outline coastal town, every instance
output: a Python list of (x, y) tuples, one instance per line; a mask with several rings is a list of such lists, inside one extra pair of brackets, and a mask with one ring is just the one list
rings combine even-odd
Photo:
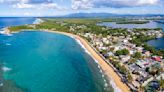
[[(105, 60), (108, 64), (112, 66), (117, 74), (121, 77), (122, 81), (123, 82), (127, 84), (131, 89), (133, 91), (137, 91), (144, 92), (144, 88), (146, 90), (154, 90), (163, 91), (163, 88), (160, 88), (160, 83), (159, 85), (158, 81), (162, 81), (164, 78), (164, 60), (163, 56), (157, 55), (153, 53), (149, 50), (145, 49), (144, 46), (138, 44), (133, 42), (137, 37), (138, 36), (143, 35), (144, 39), (149, 38), (153, 39), (157, 39), (163, 36), (164, 35), (161, 29), (146, 29), (146, 31), (143, 29), (139, 29), (139, 31), (136, 29), (131, 29), (133, 30), (127, 29), (128, 30), (121, 29), (127, 32), (118, 32), (116, 31), (112, 33), (111, 31), (109, 35), (97, 34), (99, 35), (90, 32), (86, 33), (78, 34), (80, 35), (88, 40), (92, 47), (96, 48), (96, 49)], [(74, 31), (80, 28), (87, 28), (86, 26), (82, 25), (74, 28), (70, 26), (70, 31)], [(112, 28), (104, 27), (102, 27), (102, 30), (113, 30)]]
[[(85, 33), (83, 36), (89, 39), (91, 39), (90, 42), (90, 44), (97, 49), (109, 64), (111, 63), (115, 70), (122, 79), (122, 81), (132, 88), (132, 90), (136, 90), (141, 87), (143, 86), (147, 86), (149, 84), (153, 90), (159, 90), (159, 85), (157, 84), (157, 80), (159, 80), (164, 77), (163, 73), (164, 65), (164, 60), (162, 56), (153, 55), (150, 51), (143, 49), (145, 48), (141, 46), (137, 46), (137, 45), (130, 42), (132, 39), (130, 35), (126, 36), (112, 36), (108, 35), (107, 37), (104, 37), (100, 35), (97, 36), (97, 35), (89, 33)], [(151, 32), (146, 33), (146, 34), (157, 35), (161, 35), (163, 34), (158, 31), (153, 31), (153, 33)], [(135, 33), (131, 32), (133, 33), (131, 34), (137, 34)]]
[(164, 92), (164, 0), (0, 0), (0, 92)]
[(22, 26), (20, 28), (19, 26), (15, 27), (11, 27), (8, 29), (15, 31), (22, 29), (32, 29), (47, 30), (71, 33), (72, 34), (78, 35), (85, 39), (89, 42), (89, 44), (104, 60), (109, 66), (113, 68), (115, 73), (120, 77), (122, 82), (126, 84), (130, 89), (131, 91), (148, 92), (152, 89), (152, 92), (156, 91), (160, 92), (164, 90), (164, 85), (163, 87), (164, 79), (164, 50), (157, 50), (149, 45), (148, 46), (146, 42), (152, 39), (157, 39), (164, 36), (164, 34), (160, 28), (149, 29), (145, 28), (141, 29), (137, 28), (132, 29), (114, 28), (103, 26), (99, 26), (92, 23), (93, 21), (92, 22), (88, 22), (88, 24), (74, 22), (76, 23), (64, 22), (63, 20), (53, 21), (54, 22), (45, 20), (47, 22), (43, 22), (39, 24)]

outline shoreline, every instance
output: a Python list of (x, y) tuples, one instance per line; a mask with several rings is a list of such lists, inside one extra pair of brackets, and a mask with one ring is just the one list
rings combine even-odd
[[(83, 48), (87, 51), (86, 53), (90, 55), (98, 64), (101, 68), (103, 72), (103, 74), (107, 76), (107, 78), (111, 81), (108, 83), (110, 83), (114, 90), (114, 92), (130, 92), (130, 88), (124, 83), (122, 82), (120, 77), (119, 76), (114, 70), (112, 67), (113, 66), (108, 65), (106, 61), (101, 57), (102, 56), (98, 54), (96, 50), (95, 52), (95, 50), (86, 40), (79, 36), (71, 33), (62, 32), (58, 31), (54, 31), (48, 30), (44, 29), (46, 30), (39, 30), (45, 32), (56, 33), (68, 36), (76, 40), (77, 42), (78, 40), (78, 44), (80, 41), (80, 44), (82, 47)], [(13, 31), (12, 33), (9, 29), (8, 32), (9, 30), (9, 34), (13, 33)]]
[(11, 32), (10, 31), (8, 28), (9, 27), (6, 27), (1, 30), (3, 31), (0, 31), (1, 34), (10, 35)]
[(56, 31), (45, 30), (43, 31), (54, 33), (62, 34), (70, 37), (78, 41), (80, 41), (80, 42), (83, 46), (81, 47), (83, 47), (88, 51), (90, 56), (96, 61), (98, 61), (98, 63), (103, 71), (104, 71), (104, 73), (107, 77), (108, 79), (109, 77), (110, 83), (110, 84), (116, 88), (114, 88), (115, 92), (117, 89), (117, 92), (119, 91), (120, 92), (120, 91), (123, 92), (130, 92), (130, 90), (128, 86), (124, 83), (122, 82), (120, 77), (119, 76), (110, 65), (107, 64), (105, 60), (104, 62), (104, 59), (94, 50), (92, 46), (90, 46), (90, 44), (85, 40), (81, 37), (80, 36), (69, 33)]

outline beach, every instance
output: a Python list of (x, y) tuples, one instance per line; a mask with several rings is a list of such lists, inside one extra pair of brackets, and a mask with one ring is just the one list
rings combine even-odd
[(130, 92), (130, 90), (128, 86), (121, 81), (121, 79), (117, 74), (112, 67), (105, 62), (105, 60), (103, 60), (103, 58), (97, 53), (96, 52), (89, 44), (86, 40), (81, 37), (80, 36), (69, 33), (56, 31), (47, 30), (43, 30), (45, 31), (53, 33), (57, 33), (65, 35), (72, 37), (76, 40), (79, 40), (83, 46), (84, 46), (93, 58), (97, 61), (98, 61), (98, 63), (104, 72), (104, 73), (109, 79), (115, 83), (116, 87), (118, 87), (119, 91), (124, 92)]

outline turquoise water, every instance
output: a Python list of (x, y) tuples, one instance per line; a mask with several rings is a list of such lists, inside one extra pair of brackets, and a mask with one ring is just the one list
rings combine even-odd
[[(6, 80), (11, 81), (10, 86), (12, 82), (12, 87), (7, 86), (6, 89), (10, 90), (8, 91), (2, 91), (5, 92), (100, 92), (111, 91), (112, 90), (109, 85), (107, 90), (105, 86), (104, 79), (105, 79), (99, 71), (98, 65), (85, 51), (74, 39), (63, 35), (45, 32), (33, 31), (25, 31), (18, 33), (17, 33), (10, 37), (0, 36), (1, 41), (0, 42), (0, 60), (7, 69), (3, 74), (5, 82)], [(15, 91), (12, 90), (15, 89)]]

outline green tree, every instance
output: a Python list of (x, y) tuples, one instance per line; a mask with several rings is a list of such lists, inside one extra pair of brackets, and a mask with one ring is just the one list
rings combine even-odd
[(127, 76), (128, 82), (130, 82), (131, 83), (133, 79), (130, 73), (129, 72)]
[(164, 89), (164, 79), (161, 79), (160, 81), (159, 79), (160, 89)]
[(122, 55), (128, 55), (129, 54), (129, 50), (125, 49), (120, 50), (116, 51), (116, 54), (117, 56)]
[(133, 56), (134, 58), (138, 58), (137, 59), (142, 57), (142, 54), (140, 52), (136, 52)]

